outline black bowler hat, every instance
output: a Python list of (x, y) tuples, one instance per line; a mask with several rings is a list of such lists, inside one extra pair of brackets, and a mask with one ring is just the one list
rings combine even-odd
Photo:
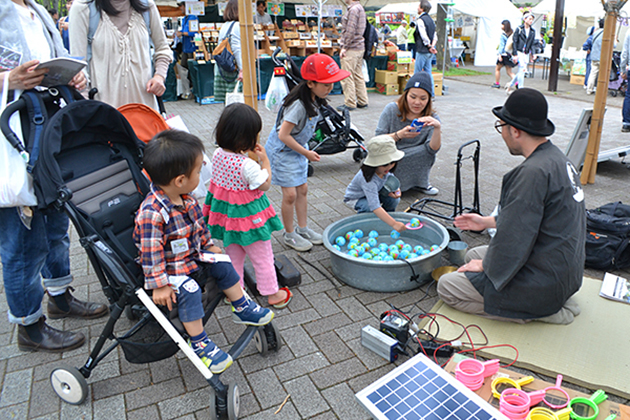
[(496, 107), (492, 109), (493, 114), (503, 121), (514, 127), (522, 130), (533, 136), (546, 137), (552, 135), (555, 130), (554, 124), (547, 118), (548, 106), (547, 102), (543, 94), (536, 90), (528, 88), (523, 88), (517, 90), (510, 95), (503, 106)]

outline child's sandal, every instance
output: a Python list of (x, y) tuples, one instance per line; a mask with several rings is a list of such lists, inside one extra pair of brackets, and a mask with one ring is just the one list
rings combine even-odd
[(293, 296), (292, 292), (287, 288), (283, 287), (278, 290), (282, 290), (286, 292), (287, 294), (286, 298), (282, 301), (272, 305), (274, 308), (278, 309), (282, 309), (286, 307), (287, 307)]

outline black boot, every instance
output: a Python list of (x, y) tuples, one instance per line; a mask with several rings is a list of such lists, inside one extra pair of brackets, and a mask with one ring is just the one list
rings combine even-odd
[(37, 323), (28, 326), (18, 325), (18, 348), (22, 351), (39, 351), (56, 353), (75, 349), (81, 347), (85, 342), (85, 336), (80, 332), (76, 333), (57, 330), (44, 323), (46, 318), (42, 316)]
[(48, 303), (47, 307), (48, 315), (51, 319), (56, 319), (68, 317), (87, 319), (92, 319), (99, 318), (108, 314), (108, 309), (106, 305), (94, 302), (84, 302), (77, 299), (69, 292), (75, 290), (70, 286), (63, 294), (56, 296), (52, 296), (48, 293)]

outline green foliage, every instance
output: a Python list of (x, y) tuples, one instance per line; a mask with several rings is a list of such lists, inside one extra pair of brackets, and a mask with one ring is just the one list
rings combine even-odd
[(446, 71), (444, 75), (447, 76), (468, 76), (487, 75), (492, 74), (489, 72), (485, 72), (473, 70), (465, 68), (461, 68), (451, 67)]

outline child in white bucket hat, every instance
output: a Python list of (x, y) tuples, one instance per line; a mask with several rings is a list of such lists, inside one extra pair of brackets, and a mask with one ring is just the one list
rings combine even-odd
[(404, 223), (395, 220), (387, 213), (395, 211), (401, 197), (400, 184), (397, 178), (393, 175), (397, 162), (402, 159), (405, 153), (397, 149), (395, 142), (390, 135), (380, 135), (369, 140), (366, 145), (368, 154), (360, 169), (346, 189), (344, 203), (360, 213), (372, 212), (384, 222), (400, 233), (406, 229)]

